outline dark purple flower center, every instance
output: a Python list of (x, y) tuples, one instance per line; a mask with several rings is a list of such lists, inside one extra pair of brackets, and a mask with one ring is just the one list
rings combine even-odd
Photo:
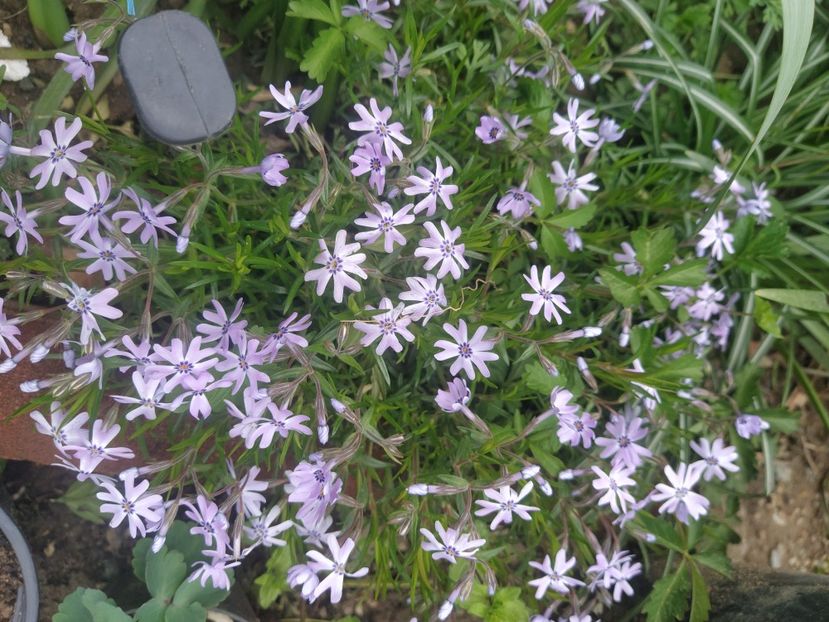
[(462, 343), (458, 344), (459, 355), (464, 358), (471, 358), (473, 354), (473, 350), (467, 341)]
[(618, 443), (620, 447), (621, 448), (627, 448), (631, 443), (630, 439), (626, 436), (624, 435), (619, 438)]
[(394, 230), (394, 223), (392, 219), (388, 217), (383, 217), (380, 221), (378, 228), (385, 233), (388, 233)]
[(500, 128), (494, 126), (490, 128), (489, 133), (489, 137), (493, 140), (497, 139), (499, 137), (500, 133)]
[(178, 373), (185, 374), (192, 372), (194, 368), (193, 364), (185, 360), (183, 360), (176, 365), (175, 368)]
[(376, 173), (380, 173), (383, 168), (380, 158), (376, 157), (371, 157), (369, 165), (371, 170)]
[(437, 177), (433, 177), (429, 184), (429, 192), (433, 195), (437, 195), (441, 190), (442, 186), (441, 181)]
[(379, 323), (381, 331), (384, 335), (388, 335), (394, 333), (396, 330), (396, 322), (391, 319), (380, 319)]
[(449, 241), (441, 241), (439, 249), (443, 257), (446, 258), (453, 256), (455, 251), (453, 243)]
[(329, 273), (333, 274), (337, 273), (341, 271), (343, 267), (343, 262), (341, 258), (337, 256), (331, 256), (326, 265)]
[(53, 164), (63, 159), (66, 155), (67, 147), (65, 146), (58, 145), (51, 151), (50, 156), (50, 160)]
[(316, 482), (321, 483), (319, 484), (325, 483), (326, 479), (326, 476), (323, 470), (319, 469), (318, 469), (314, 471), (313, 476)]

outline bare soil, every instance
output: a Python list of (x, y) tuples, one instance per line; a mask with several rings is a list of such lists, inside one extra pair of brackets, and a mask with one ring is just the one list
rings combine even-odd
[(14, 612), (16, 602), (19, 588), (22, 582), (19, 565), (15, 554), (5, 538), (0, 534), (0, 620), (10, 620)]

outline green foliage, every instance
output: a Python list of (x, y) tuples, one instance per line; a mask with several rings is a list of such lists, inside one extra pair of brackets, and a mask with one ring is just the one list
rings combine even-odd
[(101, 524), (106, 522), (100, 513), (100, 502), (96, 496), (98, 489), (96, 485), (90, 480), (73, 482), (64, 494), (56, 499), (67, 506), (73, 513), (87, 521), (97, 524)]
[(286, 547), (278, 547), (273, 550), (268, 559), (264, 573), (255, 579), (255, 584), (258, 588), (258, 601), (261, 608), (266, 609), (272, 605), (280, 595), (289, 589), (286, 577), (288, 569), (294, 562), (290, 549)]
[(688, 598), (691, 593), (691, 586), (685, 560), (675, 570), (670, 572), (655, 582), (652, 590), (647, 597), (643, 606), (643, 610), (647, 617), (647, 622), (672, 622), (683, 619), (688, 609)]
[(47, 39), (55, 48), (63, 45), (63, 35), (68, 31), (70, 26), (62, 0), (27, 0), (29, 17), (37, 35), (42, 39)]
[(483, 584), (477, 583), (473, 585), (472, 591), (468, 599), (459, 603), (461, 607), (470, 614), (487, 622), (511, 622), (528, 619), (531, 613), (522, 600), (520, 587), (499, 588), (491, 598), (488, 594), (486, 588)]

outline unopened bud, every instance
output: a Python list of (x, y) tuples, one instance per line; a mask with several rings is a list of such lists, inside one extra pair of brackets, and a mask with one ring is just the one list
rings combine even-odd
[(330, 430), (328, 425), (327, 424), (323, 425), (319, 425), (317, 428), (317, 432), (319, 441), (323, 446), (328, 443)]
[(594, 85), (598, 83), (601, 79), (602, 78), (601, 74), (597, 73), (595, 73), (590, 77), (589, 82), (590, 85)]
[(343, 414), (346, 410), (345, 404), (334, 398), (331, 398), (330, 401), (331, 405), (338, 414)]
[(296, 230), (300, 228), (306, 221), (307, 215), (303, 210), (299, 210), (292, 217), (289, 225), (291, 229)]
[(67, 32), (63, 34), (63, 40), (66, 42), (71, 42), (78, 38), (79, 34), (78, 29), (73, 27), (68, 30)]
[(429, 494), (429, 489), (430, 487), (426, 484), (414, 484), (409, 486), (407, 490), (410, 495), (419, 496), (425, 496)]
[(575, 88), (580, 91), (584, 90), (585, 86), (585, 82), (583, 77), (580, 73), (576, 73), (571, 75), (572, 82)]
[(40, 384), (38, 380), (28, 380), (20, 384), (20, 391), (26, 393), (33, 393), (37, 392), (40, 388)]
[(565, 481), (569, 481), (574, 479), (576, 475), (575, 471), (571, 469), (566, 469), (561, 471), (558, 475), (559, 480)]
[(38, 363), (44, 359), (48, 355), (50, 348), (43, 344), (38, 344), (35, 348), (30, 355), (29, 360), (33, 363)]
[(12, 370), (17, 366), (17, 362), (12, 358), (8, 358), (0, 364), (0, 374), (7, 373)]
[(541, 470), (538, 465), (528, 465), (521, 470), (521, 475), (523, 479), (530, 479), (534, 477), (539, 474)]
[(432, 123), (434, 119), (434, 110), (432, 104), (428, 104), (424, 110), (423, 119), (426, 123)]
[(549, 482), (538, 474), (534, 479), (539, 488), (545, 496), (553, 496), (553, 489)]
[(597, 326), (589, 326), (584, 328), (584, 336), (587, 338), (594, 338), (600, 336), (602, 333), (602, 328)]
[(641, 46), (643, 50), (647, 51), (653, 48), (654, 46), (654, 42), (650, 39), (646, 39), (646, 40), (642, 42)]
[(176, 245), (176, 252), (179, 254), (183, 254), (189, 246), (189, 235), (182, 235), (177, 236)]

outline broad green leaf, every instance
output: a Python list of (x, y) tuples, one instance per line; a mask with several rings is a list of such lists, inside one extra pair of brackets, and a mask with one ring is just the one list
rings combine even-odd
[(175, 605), (170, 605), (165, 612), (164, 622), (204, 622), (207, 618), (207, 610), (201, 605), (197, 603), (193, 603), (187, 606)]
[(289, 547), (274, 547), (267, 562), (265, 572), (257, 578), (254, 583), (258, 588), (258, 601), (261, 608), (265, 609), (270, 607), (280, 595), (289, 589), (286, 577), (287, 571), (294, 561)]
[(107, 602), (97, 602), (91, 609), (93, 622), (133, 622), (133, 618), (126, 613), (121, 608)]
[(30, 22), (39, 37), (48, 39), (56, 48), (64, 45), (63, 36), (70, 27), (63, 0), (27, 0)]
[(636, 288), (636, 282), (630, 277), (617, 270), (606, 268), (599, 271), (602, 280), (609, 288), (613, 297), (625, 307), (629, 307), (637, 305), (640, 301), (640, 295)]
[(90, 480), (72, 482), (65, 494), (60, 497), (57, 500), (65, 504), (73, 513), (82, 518), (96, 524), (101, 524), (106, 522), (101, 515), (100, 510), (100, 502), (96, 496), (98, 489), (96, 485)]
[(694, 563), (689, 564), (691, 574), (692, 586), (692, 592), (691, 609), (689, 622), (705, 622), (708, 620), (710, 608), (710, 600), (707, 586), (703, 577)]
[(310, 77), (318, 82), (323, 82), (336, 61), (343, 51), (345, 40), (344, 36), (338, 28), (329, 28), (319, 33), (312, 46), (306, 53), (300, 66), (301, 70), (307, 72)]
[(753, 312), (753, 316), (758, 326), (766, 332), (777, 338), (781, 338), (782, 334), (778, 324), (779, 316), (768, 302), (761, 298), (756, 298)]
[(289, 3), (289, 9), (287, 16), (319, 21), (326, 23), (332, 26), (338, 26), (342, 20), (341, 15), (333, 13), (330, 7), (321, 0), (295, 0)]
[(655, 231), (641, 230), (634, 231), (631, 236), (637, 260), (644, 269), (644, 276), (648, 276), (662, 270), (664, 266), (673, 256), (676, 250), (676, 242), (673, 232), (668, 229), (660, 229)]
[(663, 294), (651, 287), (644, 288), (644, 293), (650, 303), (658, 313), (664, 313), (669, 308), (669, 302)]
[(758, 297), (801, 309), (823, 313), (829, 313), (829, 303), (826, 296), (823, 292), (813, 290), (791, 289), (759, 289), (755, 292)]
[(685, 568), (686, 563), (684, 559), (676, 570), (656, 581), (651, 592), (645, 601), (643, 609), (647, 617), (647, 622), (671, 622), (682, 619), (688, 607), (688, 598), (690, 590), (688, 575)]
[(148, 552), (145, 575), (148, 590), (152, 596), (170, 600), (187, 575), (188, 568), (185, 564), (183, 555), (177, 551), (170, 551), (165, 546), (157, 553)]
[[(192, 603), (198, 603), (207, 608), (211, 608), (216, 606), (227, 598), (229, 594), (229, 590), (220, 589), (214, 588), (210, 582), (203, 588), (199, 580), (184, 580), (175, 592), (173, 599), (173, 604), (184, 606), (188, 606)], [(231, 585), (233, 580), (233, 573), (230, 571), (231, 581)]]
[(160, 598), (152, 598), (139, 607), (140, 608), (136, 611), (135, 618), (137, 622), (164, 622), (164, 614), (169, 603)]
[(536, 169), (530, 177), (529, 182), (529, 190), (540, 202), (540, 206), (537, 207), (535, 211), (541, 218), (551, 213), (557, 203), (555, 196), (555, 188), (546, 175), (541, 169)]
[(539, 362), (534, 362), (526, 365), (523, 376), (525, 385), (530, 389), (545, 395), (549, 395), (553, 388), (559, 384), (544, 368)]
[(181, 521), (175, 521), (168, 531), (165, 543), (166, 549), (177, 551), (183, 555), (184, 562), (187, 568), (191, 568), (195, 562), (206, 559), (201, 550), (204, 549), (203, 540), (200, 536), (190, 533), (191, 526)]
[(587, 224), (595, 215), (597, 208), (596, 204), (590, 204), (575, 210), (567, 210), (549, 218), (545, 222), (550, 225), (566, 229), (571, 227), (575, 228), (579, 228)]
[(359, 17), (355, 17), (347, 21), (345, 28), (345, 32), (354, 36), (371, 47), (376, 51), (381, 53), (385, 50), (387, 43), (387, 38), (386, 31), (374, 22), (365, 20)]
[(685, 286), (695, 287), (700, 285), (710, 278), (705, 272), (709, 261), (705, 259), (695, 259), (686, 261), (678, 265), (673, 266), (666, 271), (656, 275), (647, 282), (651, 285), (662, 285)]
[(108, 598), (105, 593), (99, 590), (84, 588), (78, 588), (67, 596), (60, 604), (58, 608), (58, 612), (52, 617), (52, 622), (94, 622), (91, 612), (89, 608), (100, 602), (104, 602), (114, 604), (114, 601)]

